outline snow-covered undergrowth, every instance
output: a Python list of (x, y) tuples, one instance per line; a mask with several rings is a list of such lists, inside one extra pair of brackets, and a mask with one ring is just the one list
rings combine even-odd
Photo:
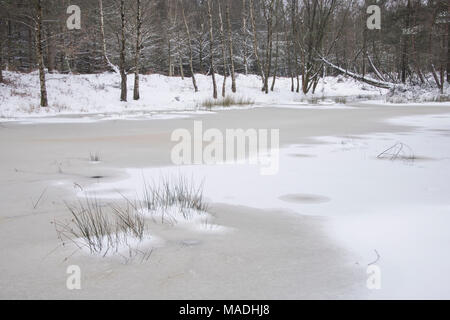
[[(169, 77), (157, 74), (141, 76), (141, 100), (133, 102), (133, 75), (129, 75), (128, 81), (129, 85), (128, 102), (120, 102), (120, 76), (113, 73), (108, 73), (87, 75), (47, 74), (47, 87), (49, 103), (49, 108), (39, 108), (39, 78), (37, 72), (27, 73), (7, 72), (3, 73), (7, 83), (0, 85), (0, 118), (5, 119), (23, 117), (79, 114), (120, 113), (145, 111), (146, 112), (196, 110), (212, 97), (212, 84), (211, 77), (204, 75), (196, 74), (199, 92), (194, 92), (192, 82), (190, 78)], [(327, 77), (319, 83), (315, 95), (305, 95), (291, 92), (291, 80), (287, 78), (279, 78), (276, 83), (275, 90), (267, 95), (261, 92), (261, 81), (259, 76), (238, 74), (237, 79), (237, 93), (233, 95), (236, 101), (252, 101), (255, 106), (267, 104), (287, 104), (311, 98), (350, 96), (375, 96), (380, 95), (380, 90), (360, 83), (350, 78), (340, 77)], [(218, 74), (217, 81), (220, 90), (223, 78)], [(230, 88), (231, 82), (228, 78), (227, 94), (232, 95)]]
[(438, 102), (450, 102), (450, 86), (446, 83), (443, 94), (440, 93), (440, 90), (434, 87), (423, 85), (425, 86), (414, 85), (416, 86), (408, 85), (398, 85), (389, 90), (385, 100), (388, 103), (398, 104), (413, 103)]

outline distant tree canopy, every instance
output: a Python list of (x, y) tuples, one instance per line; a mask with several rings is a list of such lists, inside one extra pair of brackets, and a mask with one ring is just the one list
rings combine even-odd
[[(141, 73), (158, 73), (174, 76), (190, 76), (192, 72), (205, 74), (211, 71), (211, 53), (216, 72), (231, 74), (231, 64), (237, 73), (254, 73), (266, 78), (276, 75), (293, 78), (293, 90), (307, 92), (314, 90), (321, 77), (345, 71), (389, 83), (430, 83), (439, 86), (450, 79), (449, 34), (449, 0), (387, 0), (375, 1), (353, 0), (211, 0), (213, 36), (210, 36), (207, 0), (140, 0), (141, 22), (140, 41), (136, 41), (137, 33), (136, 0), (125, 0), (125, 34), (124, 68), (127, 73), (133, 73), (136, 65), (136, 43), (140, 43), (138, 54), (140, 58), (139, 69)], [(100, 8), (102, 1), (104, 22), (104, 40), (107, 57), (112, 65), (121, 65), (121, 0), (40, 0), (43, 13), (41, 35), (43, 62), (49, 72), (97, 73), (112, 70), (104, 58)], [(38, 69), (36, 45), (37, 17), (35, 0), (0, 0), (0, 52), (2, 69), (28, 71)], [(376, 3), (381, 9), (381, 30), (369, 30), (366, 25), (367, 7)], [(68, 30), (66, 26), (68, 5), (78, 5), (81, 9), (81, 30)], [(322, 58), (339, 67), (341, 71), (324, 62)], [(221, 6), (222, 20), (218, 14)], [(261, 85), (268, 89), (267, 83)], [(226, 9), (229, 5), (229, 17)]]

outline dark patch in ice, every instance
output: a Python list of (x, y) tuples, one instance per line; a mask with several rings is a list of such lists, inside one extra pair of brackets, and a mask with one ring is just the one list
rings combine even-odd
[(318, 195), (306, 194), (288, 194), (290, 195), (285, 195), (280, 197), (279, 199), (286, 202), (296, 203), (309, 204), (317, 204), (329, 202), (332, 200), (330, 198)]
[(106, 178), (104, 176), (96, 175), (97, 176), (92, 176), (89, 178), (94, 179), (101, 179)]
[(183, 240), (179, 243), (181, 243), (181, 245), (189, 247), (196, 246), (200, 244), (202, 242), (199, 240)]
[(316, 155), (300, 154), (291, 154), (288, 156), (299, 158), (312, 158), (317, 157)]

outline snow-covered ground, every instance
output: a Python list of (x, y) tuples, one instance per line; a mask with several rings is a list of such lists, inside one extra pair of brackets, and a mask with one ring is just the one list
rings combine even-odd
[[(324, 216), (329, 218), (328, 231), (332, 237), (360, 258), (353, 263), (363, 267), (375, 262), (382, 270), (382, 290), (372, 292), (373, 298), (450, 298), (450, 284), (450, 252), (447, 247), (450, 242), (450, 183), (450, 115), (407, 117), (391, 120), (394, 124), (418, 127), (414, 131), (407, 133), (388, 133), (346, 137), (323, 137), (318, 139), (320, 144), (293, 145), (280, 150), (280, 173), (273, 176), (262, 176), (257, 166), (238, 164), (137, 169), (126, 169), (128, 178), (118, 182), (94, 184), (89, 190), (98, 196), (106, 198), (120, 197), (115, 190), (119, 190), (131, 197), (142, 184), (142, 177), (153, 178), (163, 175), (183, 174), (205, 182), (205, 196), (212, 202), (246, 206), (264, 209), (287, 209), (302, 215)], [(398, 157), (377, 157), (394, 145), (402, 146), (390, 154)]]
[[(133, 75), (128, 75), (128, 102), (120, 102), (120, 77), (113, 73), (107, 73), (91, 75), (59, 74), (47, 74), (47, 87), (49, 103), (49, 108), (39, 108), (39, 78), (37, 72), (28, 73), (4, 72), (7, 84), (0, 84), (0, 121), (11, 119), (61, 115), (91, 114), (114, 114), (113, 119), (128, 117), (150, 117), (156, 112), (196, 110), (200, 108), (204, 102), (212, 97), (212, 77), (196, 74), (199, 90), (198, 94), (194, 92), (192, 82), (190, 78), (169, 77), (157, 74), (141, 76), (141, 100), (133, 102)], [(266, 95), (261, 92), (261, 82), (259, 76), (238, 74), (237, 79), (237, 92), (234, 97), (252, 101), (256, 107), (269, 104), (286, 105), (298, 104), (305, 99), (331, 97), (356, 96), (366, 97), (377, 96), (386, 92), (345, 77), (328, 77), (321, 81), (317, 88), (315, 95), (305, 95), (291, 92), (291, 79), (278, 77), (274, 92)], [(217, 78), (219, 90), (221, 89), (223, 78), (219, 74)], [(231, 94), (230, 86), (232, 81), (228, 77), (227, 82), (227, 93)]]

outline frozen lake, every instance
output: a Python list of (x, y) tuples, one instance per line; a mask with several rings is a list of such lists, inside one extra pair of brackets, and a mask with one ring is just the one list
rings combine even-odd
[[(359, 103), (336, 108), (330, 107), (286, 106), (185, 114), (147, 119), (96, 121), (42, 121), (30, 123), (4, 122), (0, 128), (0, 148), (4, 150), (0, 167), (0, 245), (3, 253), (0, 282), (3, 298), (210, 298), (234, 299), (361, 298), (450, 298), (450, 291), (446, 286), (450, 279), (445, 271), (449, 269), (450, 185), (450, 108), (438, 105), (420, 106), (391, 106)], [(149, 229), (159, 240), (148, 262), (126, 261), (117, 257), (93, 257), (66, 247), (60, 248), (52, 220), (70, 218), (65, 202), (72, 203), (88, 191), (104, 201), (123, 202), (123, 195), (130, 197), (142, 188), (143, 179), (153, 179), (178, 173), (204, 182), (204, 195), (210, 204), (211, 224), (222, 227), (216, 232), (207, 232), (183, 225), (167, 226), (149, 221)], [(206, 128), (278, 129), (280, 133), (279, 172), (272, 176), (261, 176), (257, 166), (244, 164), (206, 165), (176, 167), (171, 164), (171, 132), (180, 128), (192, 130), (194, 121), (201, 121)], [(75, 293), (66, 289), (66, 267), (78, 264), (83, 271), (83, 289)], [(381, 290), (368, 290), (367, 285), (367, 266), (375, 263), (381, 271)], [(88, 161), (91, 153), (99, 153), (100, 162), (95, 163)]]

